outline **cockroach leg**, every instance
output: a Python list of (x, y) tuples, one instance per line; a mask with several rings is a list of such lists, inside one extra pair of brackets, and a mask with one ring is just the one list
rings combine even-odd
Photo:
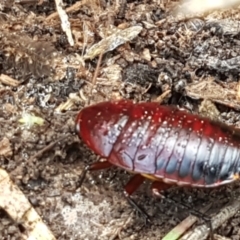
[(124, 188), (127, 195), (129, 196), (133, 194), (139, 187), (144, 181), (145, 179), (145, 177), (139, 174), (135, 174), (129, 181), (125, 186)]
[(85, 178), (87, 173), (89, 170), (90, 165), (88, 165), (83, 168), (85, 169), (83, 169), (79, 179), (79, 181), (77, 185), (78, 189), (79, 188), (81, 187), (83, 182)]
[(144, 181), (145, 180), (144, 176), (140, 175), (141, 174), (136, 174), (131, 178), (124, 188), (125, 189), (123, 193), (126, 198), (131, 206), (135, 208), (139, 213), (143, 215), (146, 220), (146, 222), (148, 222), (150, 221), (150, 217), (145, 211), (145, 210), (140, 207), (131, 197), (131, 196)]
[(157, 181), (154, 181), (152, 184), (151, 188), (153, 193), (156, 197), (163, 198), (171, 203), (174, 203), (175, 205), (186, 209), (192, 214), (199, 218), (201, 218), (209, 225), (210, 239), (212, 240), (214, 239), (213, 234), (213, 229), (212, 225), (211, 218), (210, 218), (204, 214), (198, 211), (193, 209), (189, 206), (183, 203), (181, 203), (174, 199), (167, 197), (163, 194), (161, 192), (171, 187), (172, 186), (165, 183)]
[(100, 161), (96, 162), (86, 166), (82, 172), (80, 176), (79, 183), (78, 182), (78, 187), (82, 187), (81, 186), (86, 176), (87, 172), (92, 171), (106, 169), (111, 167), (113, 165), (110, 162), (106, 161)]
[(166, 197), (162, 194), (161, 193), (161, 192), (170, 188), (171, 188), (172, 185), (164, 183), (165, 182), (155, 181), (154, 181), (151, 186), (152, 191), (154, 195), (161, 198), (165, 198)]

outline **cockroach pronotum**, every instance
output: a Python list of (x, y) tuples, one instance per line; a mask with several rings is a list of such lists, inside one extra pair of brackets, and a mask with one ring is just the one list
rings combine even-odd
[(87, 171), (107, 168), (113, 165), (120, 167), (131, 172), (136, 173), (126, 186), (124, 192), (134, 206), (140, 211), (143, 211), (131, 200), (130, 196), (143, 182), (145, 178), (153, 179), (152, 188), (156, 194), (169, 184), (175, 184), (183, 186), (202, 187), (215, 187), (220, 185), (227, 184), (239, 179), (240, 167), (240, 131), (221, 123), (168, 106), (161, 106), (157, 103), (152, 102), (144, 103), (134, 103), (128, 100), (122, 100), (118, 101), (110, 101), (104, 102), (84, 108), (79, 112), (76, 122), (76, 129), (79, 136), (87, 145), (92, 150), (97, 154), (106, 159), (106, 161), (93, 163), (84, 169), (80, 185), (85, 177)]

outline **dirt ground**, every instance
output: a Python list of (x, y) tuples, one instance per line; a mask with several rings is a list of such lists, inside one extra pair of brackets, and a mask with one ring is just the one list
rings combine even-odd
[[(166, 191), (166, 196), (170, 199), (158, 199), (153, 197), (147, 180), (133, 196), (134, 200), (141, 205), (152, 218), (151, 223), (145, 224), (145, 219), (130, 206), (123, 195), (123, 188), (132, 175), (116, 167), (105, 171), (88, 173), (82, 187), (78, 188), (79, 176), (86, 165), (98, 159), (78, 138), (75, 133), (75, 121), (77, 114), (81, 108), (103, 100), (127, 98), (137, 101), (157, 101), (162, 104), (172, 105), (239, 127), (240, 93), (238, 82), (239, 78), (240, 34), (240, 12), (238, 7), (210, 12), (203, 15), (176, 15), (173, 10), (179, 3), (175, 1), (120, 0), (116, 1), (80, 1), (68, 0), (64, 1), (75, 45), (70, 45), (68, 38), (62, 29), (54, 1), (46, 0), (8, 1), (0, 0), (0, 96), (0, 126), (0, 167), (7, 171), (14, 184), (19, 187), (57, 239), (87, 240), (124, 239), (162, 239), (168, 232), (189, 215), (191, 209), (199, 211), (211, 203), (211, 210), (205, 214), (213, 218), (224, 207), (240, 196), (240, 182), (215, 189), (199, 189), (174, 187)], [(14, 221), (9, 215), (7, 209), (0, 209), (0, 240), (21, 240), (25, 230), (21, 222)], [(240, 239), (240, 214), (236, 213), (214, 232), (220, 235), (235, 240)], [(171, 198), (190, 207), (188, 209), (182, 208), (171, 202)], [(206, 222), (201, 218), (192, 228)]]

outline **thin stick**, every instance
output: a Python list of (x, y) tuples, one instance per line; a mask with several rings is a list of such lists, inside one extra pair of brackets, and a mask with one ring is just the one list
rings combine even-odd
[(39, 151), (29, 159), (29, 162), (33, 162), (34, 159), (39, 157), (45, 152), (49, 150), (53, 147), (54, 147), (54, 145), (66, 138), (70, 136), (69, 135), (65, 135), (67, 136), (64, 136), (51, 143)]
[(103, 56), (102, 52), (99, 56), (99, 57), (96, 69), (94, 73), (94, 74), (93, 78), (92, 83), (94, 87), (96, 85), (96, 81), (99, 71), (100, 65), (102, 61), (102, 56)]
[[(96, 68), (94, 74), (92, 81), (92, 86), (90, 91), (91, 95), (90, 96), (94, 95), (93, 94), (93, 89), (96, 84), (96, 81), (99, 71), (102, 60), (103, 53), (102, 52), (99, 56), (99, 57)], [(90, 99), (88, 99), (88, 101), (87, 105), (90, 105)]]

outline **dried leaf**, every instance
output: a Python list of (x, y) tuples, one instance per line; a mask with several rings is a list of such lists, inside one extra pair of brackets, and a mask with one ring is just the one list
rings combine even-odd
[(99, 55), (113, 50), (122, 44), (132, 40), (133, 39), (141, 32), (142, 28), (141, 26), (135, 26), (122, 30), (118, 29), (115, 33), (107, 37), (91, 47), (84, 56), (84, 59), (92, 59)]
[(207, 24), (217, 24), (217, 26), (221, 27), (223, 34), (230, 35), (235, 35), (239, 34), (239, 31), (240, 21), (231, 19), (229, 18), (225, 18), (227, 19), (209, 19), (207, 20)]

